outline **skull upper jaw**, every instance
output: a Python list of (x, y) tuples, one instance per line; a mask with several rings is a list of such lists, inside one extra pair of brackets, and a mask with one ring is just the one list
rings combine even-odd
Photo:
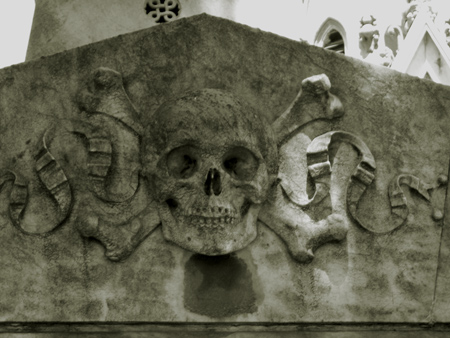
[(204, 255), (213, 256), (228, 254), (244, 248), (254, 241), (257, 236), (257, 218), (262, 204), (252, 204), (241, 218), (233, 224), (229, 223), (205, 224), (184, 221), (183, 218), (174, 216), (169, 207), (165, 202), (158, 205), (159, 213), (163, 225), (162, 229), (164, 238), (169, 241), (174, 243), (187, 250)]

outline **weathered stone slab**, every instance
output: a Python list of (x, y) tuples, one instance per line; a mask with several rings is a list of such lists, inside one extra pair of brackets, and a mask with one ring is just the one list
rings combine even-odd
[(9, 68), (0, 71), (1, 232), (0, 317), (1, 321), (234, 322), (383, 322), (428, 323), (438, 316), (433, 310), (450, 150), (448, 131), (450, 124), (449, 88), (361, 62), (221, 19), (202, 15), (118, 37)]

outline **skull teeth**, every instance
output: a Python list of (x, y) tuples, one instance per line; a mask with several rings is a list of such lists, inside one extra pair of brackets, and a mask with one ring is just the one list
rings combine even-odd
[(237, 217), (237, 212), (229, 208), (223, 207), (194, 207), (186, 210), (185, 215), (188, 216), (195, 216), (207, 218), (222, 218), (226, 217), (235, 218)]
[(190, 217), (190, 222), (197, 225), (198, 227), (203, 228), (210, 228), (217, 229), (219, 228), (224, 229), (226, 224), (235, 224), (235, 218), (229, 217), (211, 217), (193, 216), (195, 217)]
[(218, 229), (223, 229), (230, 224), (234, 224), (238, 223), (239, 216), (233, 207), (219, 206), (210, 206), (206, 207), (200, 206), (196, 206), (186, 209), (179, 214), (179, 217), (186, 217), (189, 223), (199, 228)]

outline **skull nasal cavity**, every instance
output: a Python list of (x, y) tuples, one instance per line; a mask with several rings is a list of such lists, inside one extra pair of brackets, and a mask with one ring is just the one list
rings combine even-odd
[(221, 183), (220, 172), (216, 169), (210, 169), (207, 176), (205, 183), (204, 190), (205, 188), (205, 193), (209, 196), (213, 194), (217, 196), (221, 193)]

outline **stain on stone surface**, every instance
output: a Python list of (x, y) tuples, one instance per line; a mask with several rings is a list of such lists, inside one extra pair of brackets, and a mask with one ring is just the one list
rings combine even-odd
[(187, 309), (195, 313), (215, 318), (222, 317), (227, 317), (242, 314), (252, 313), (257, 310), (256, 301), (256, 295), (253, 287), (252, 276), (245, 262), (234, 255), (212, 256), (207, 256), (195, 254), (187, 261), (185, 268), (184, 291), (184, 304)]

